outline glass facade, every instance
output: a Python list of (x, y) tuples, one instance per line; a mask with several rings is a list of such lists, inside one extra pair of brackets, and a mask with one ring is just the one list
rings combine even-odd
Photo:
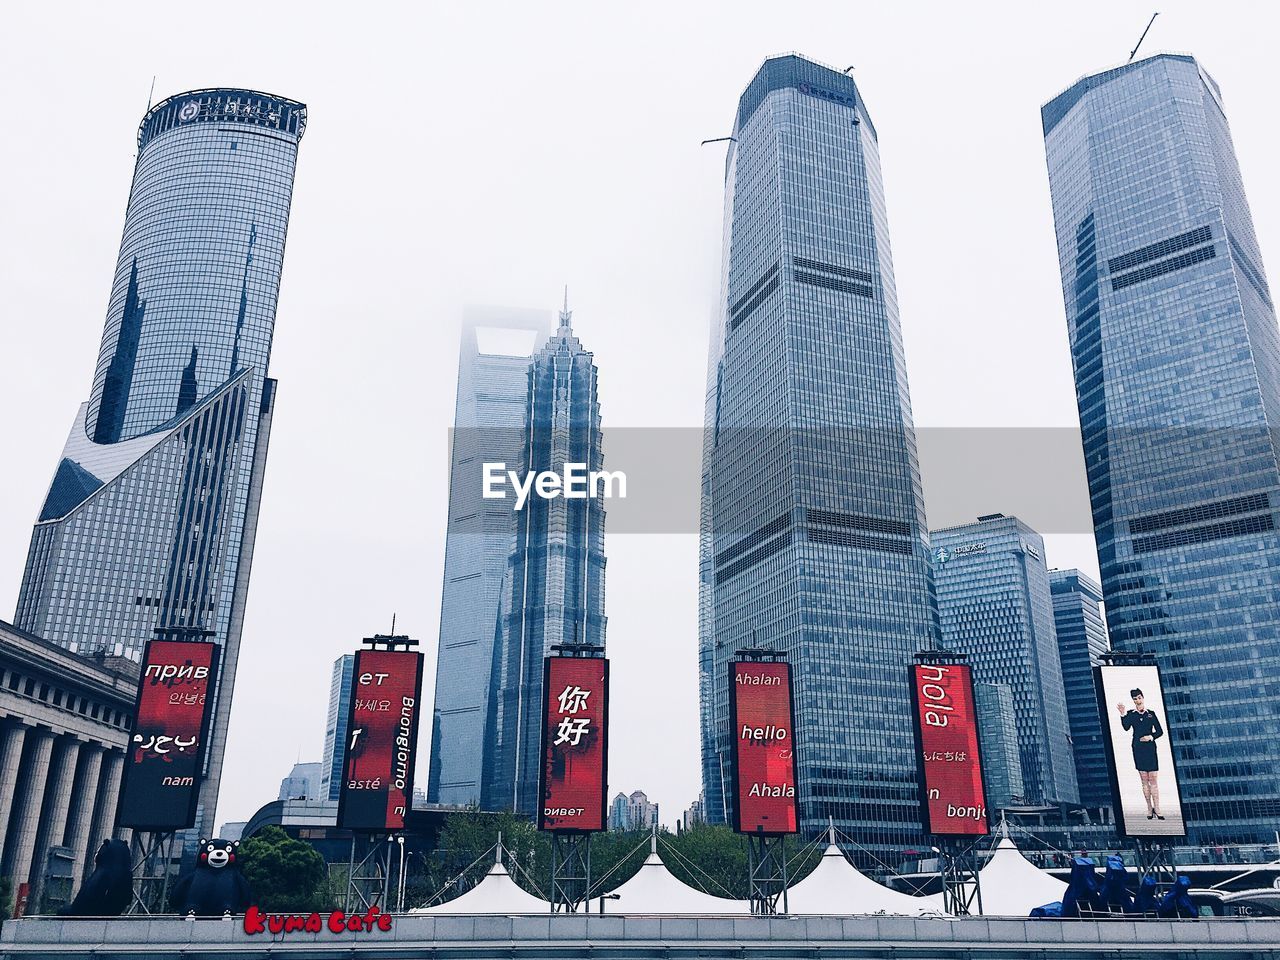
[(322, 762), (320, 791), (321, 797), (335, 801), (339, 799), (344, 768), (353, 673), (355, 654), (344, 654), (335, 660), (333, 665)]
[(1025, 792), (1018, 740), (1017, 712), (1012, 690), (1008, 684), (975, 683), (974, 688), (984, 785), (989, 811), (1025, 803)]
[(1079, 797), (1069, 733), (1068, 716), (1043, 541), (1039, 534), (1017, 518), (995, 514), (970, 524), (933, 531), (931, 538), (943, 648), (968, 655), (976, 683), (1006, 685), (1012, 694), (1024, 800), (1033, 803), (1078, 803)]
[(1112, 800), (1103, 735), (1092, 671), (1109, 648), (1100, 604), (1101, 586), (1078, 570), (1050, 570), (1049, 575), (1056, 631), (1081, 803), (1090, 809), (1111, 807)]
[(298, 147), (305, 125), (306, 107), (286, 99), (247, 90), (215, 89), (182, 93), (155, 106), (144, 118), (101, 348), (89, 400), (80, 408), (33, 533), (15, 620), (20, 627), (81, 653), (104, 651), (137, 659), (157, 626), (209, 631), (222, 648), (219, 686), (201, 798), (200, 828), (211, 830), (236, 668), (275, 386), (267, 373)]
[[(605, 646), (604, 586), (605, 576), (603, 497), (598, 489), (583, 499), (531, 497), (515, 515), (515, 534), (503, 582), (496, 628), (486, 741), (487, 757), (481, 804), (485, 810), (511, 810), (531, 815), (537, 812), (543, 720), (543, 661), (556, 645), (582, 644)], [(557, 331), (528, 365), (525, 440), (518, 465), (508, 464), (522, 477), (546, 471), (563, 474), (566, 464), (584, 464), (589, 472), (603, 470), (603, 452), (597, 388), (598, 376), (593, 357), (573, 335), (567, 304)]]
[(503, 578), (511, 551), (516, 524), (511, 500), (483, 498), (483, 462), (515, 464), (521, 460), (531, 357), (544, 341), (552, 320), (548, 312), (474, 307), (464, 314), (452, 445), (448, 520), (427, 799), (434, 804), (465, 805), (479, 803), (488, 745), (486, 740), (495, 636)]
[(1168, 718), (1192, 843), (1273, 842), (1280, 801), (1280, 541), (1275, 522), (1280, 486), (1275, 431), (1280, 425), (1280, 336), (1218, 86), (1191, 56), (1161, 55), (1082, 79), (1043, 107), (1042, 117), (1062, 280), (1107, 619), (1113, 649), (1152, 653), (1162, 667)]
[(914, 653), (937, 643), (937, 619), (875, 128), (852, 78), (795, 55), (766, 60), (739, 100), (726, 166), (721, 306), (712, 323), (707, 384), (700, 545), (699, 647), (703, 781), (709, 822), (731, 820), (728, 664), (740, 648), (767, 647), (786, 652), (793, 667), (801, 831), (812, 837), (827, 829), (828, 819), (865, 849), (857, 856), (892, 854), (921, 841), (907, 668)]

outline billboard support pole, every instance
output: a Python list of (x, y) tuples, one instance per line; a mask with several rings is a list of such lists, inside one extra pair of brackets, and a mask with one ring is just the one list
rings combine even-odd
[(1138, 871), (1138, 879), (1139, 885), (1145, 877), (1150, 876), (1156, 881), (1158, 892), (1163, 893), (1177, 882), (1177, 875), (1172, 842), (1168, 839), (1160, 837), (1133, 837), (1135, 848), (1135, 861)]
[(134, 830), (131, 839), (131, 858), (133, 862), (133, 899), (127, 911), (129, 915), (146, 915), (167, 913), (170, 873), (176, 836), (175, 831), (145, 832)]
[(980, 886), (976, 861), (972, 845), (955, 838), (939, 838), (937, 840), (939, 854), (943, 861), (944, 911), (957, 916), (981, 915), (982, 911)]
[(585, 904), (590, 881), (590, 855), (591, 833), (552, 832), (551, 840), (552, 872), (551, 909), (553, 913), (575, 913)]
[[(347, 890), (344, 910), (349, 913), (353, 909), (366, 911), (376, 906), (385, 911), (389, 903), (390, 876), (392, 863), (392, 835), (353, 833), (352, 838)], [(358, 836), (364, 836), (368, 846), (360, 860), (356, 861), (355, 856)]]
[(787, 887), (786, 834), (770, 835), (759, 833), (747, 835), (750, 878), (750, 902), (752, 915), (760, 916), (784, 915), (788, 912)]

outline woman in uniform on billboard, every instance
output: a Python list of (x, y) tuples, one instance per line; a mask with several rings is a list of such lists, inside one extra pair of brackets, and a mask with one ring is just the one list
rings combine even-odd
[(1146, 709), (1142, 691), (1136, 688), (1130, 691), (1134, 706), (1132, 710), (1127, 709), (1123, 703), (1116, 703), (1123, 728), (1132, 732), (1132, 753), (1142, 786), (1143, 795), (1148, 807), (1148, 819), (1166, 819), (1159, 811), (1158, 762), (1156, 740), (1165, 734), (1154, 712)]

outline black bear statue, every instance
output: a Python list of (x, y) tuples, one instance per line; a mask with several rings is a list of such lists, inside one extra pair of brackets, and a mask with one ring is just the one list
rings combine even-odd
[(130, 905), (133, 895), (132, 863), (129, 845), (118, 839), (105, 839), (95, 856), (95, 867), (83, 884), (70, 904), (59, 910), (60, 915), (75, 917), (103, 917), (118, 916)]
[(196, 867), (177, 882), (172, 893), (171, 904), (176, 913), (190, 917), (224, 917), (244, 913), (251, 901), (251, 891), (236, 862), (236, 852), (239, 847), (239, 841), (200, 838)]

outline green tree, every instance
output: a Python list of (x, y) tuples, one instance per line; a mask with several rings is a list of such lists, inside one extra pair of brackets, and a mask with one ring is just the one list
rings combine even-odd
[(309, 844), (292, 838), (279, 826), (267, 826), (242, 843), (238, 857), (242, 872), (252, 889), (254, 902), (264, 910), (279, 912), (307, 912), (333, 909), (335, 899), (329, 887), (327, 869), (322, 856)]
[[(673, 875), (682, 881), (715, 896), (745, 899), (750, 896), (749, 867), (747, 838), (722, 825), (699, 825), (675, 835), (664, 834), (663, 839), (673, 852), (663, 855), (664, 862)], [(813, 870), (821, 858), (824, 845), (807, 843), (799, 838), (788, 836), (785, 851), (789, 884), (793, 885)]]
[[(415, 906), (452, 899), (479, 882), (493, 865), (493, 851), (500, 835), (507, 852), (504, 861), (513, 878), (521, 887), (538, 896), (546, 897), (550, 895), (551, 842), (549, 834), (539, 831), (529, 819), (513, 813), (484, 813), (473, 807), (468, 811), (448, 814), (433, 853), (416, 859), (406, 884), (406, 903)], [(626, 859), (609, 877), (606, 885), (612, 889), (637, 871), (647, 852), (644, 832), (594, 834), (591, 843), (591, 868), (593, 883)]]

